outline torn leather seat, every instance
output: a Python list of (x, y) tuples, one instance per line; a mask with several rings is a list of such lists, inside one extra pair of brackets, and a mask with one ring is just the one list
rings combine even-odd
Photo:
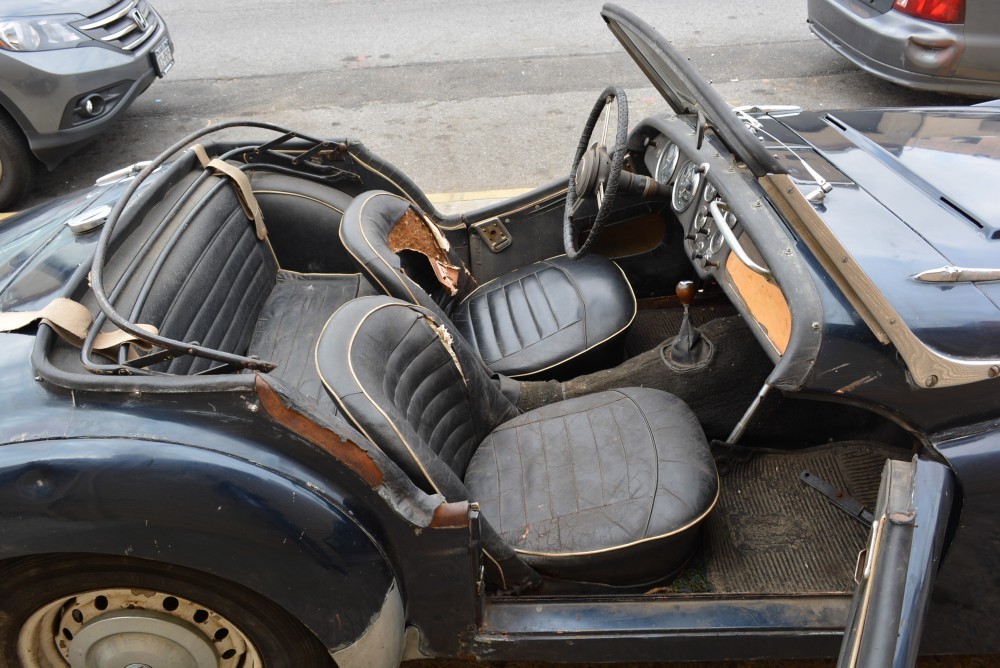
[(520, 415), (489, 379), (488, 371), (462, 339), (452, 337), (432, 311), (383, 296), (358, 298), (341, 307), (327, 323), (316, 346), (317, 367), (326, 388), (348, 418), (428, 493), (439, 493), (449, 501), (470, 500), (480, 503), (484, 551), (492, 582), (502, 589), (522, 589), (538, 583), (537, 572), (561, 579), (619, 585), (649, 584), (677, 572), (694, 551), (700, 525), (717, 501), (718, 479), (712, 456), (695, 415), (680, 399), (661, 391), (639, 388), (612, 390), (553, 404)]
[[(436, 227), (413, 209), (408, 201), (386, 192), (374, 191), (357, 196), (345, 213), (339, 236), (359, 268), (381, 292), (428, 308), (451, 325), (453, 330), (466, 340), (493, 371), (512, 377), (559, 377), (567, 374), (571, 364), (578, 366), (620, 350), (622, 336), (636, 314), (636, 299), (622, 271), (609, 259), (594, 254), (575, 262), (563, 256), (537, 262), (478, 286)], [(432, 249), (418, 232), (423, 225), (439, 243)]]

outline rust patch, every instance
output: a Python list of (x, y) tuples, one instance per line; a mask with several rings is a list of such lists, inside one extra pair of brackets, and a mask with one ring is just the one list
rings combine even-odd
[(289, 408), (258, 373), (255, 383), (256, 390), (263, 408), (273, 420), (319, 447), (355, 472), (373, 488), (383, 486), (384, 474), (368, 453), (356, 444), (341, 437), (331, 430), (318, 425), (307, 417)]
[(436, 508), (431, 522), (429, 528), (463, 528), (469, 526), (469, 504), (466, 500), (456, 502), (447, 502), (443, 503)]
[(449, 292), (453, 296), (458, 293), (461, 268), (451, 263), (449, 255), (450, 245), (447, 240), (433, 225), (409, 208), (401, 217), (387, 237), (387, 245), (394, 254), (404, 250), (414, 251), (426, 256), (437, 279)]

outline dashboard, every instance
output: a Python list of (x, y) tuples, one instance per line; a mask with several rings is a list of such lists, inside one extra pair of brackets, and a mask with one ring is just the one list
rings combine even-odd
[(768, 215), (757, 191), (741, 176), (726, 151), (716, 149), (706, 140), (698, 148), (691, 127), (676, 120), (668, 126), (647, 129), (643, 163), (662, 191), (669, 194), (669, 208), (682, 227), (684, 251), (698, 275), (703, 279), (716, 281), (733, 300), (737, 307), (756, 328), (758, 336), (775, 357), (783, 356), (791, 335), (791, 313), (785, 297), (741, 223), (743, 217)]
[[(648, 143), (644, 161), (652, 176), (660, 186), (668, 189), (670, 193), (670, 207), (684, 229), (684, 243), (686, 253), (699, 274), (705, 277), (714, 273), (729, 251), (726, 232), (733, 232), (738, 223), (737, 218), (714, 185), (709, 163), (697, 161), (684, 154), (678, 144), (661, 134)], [(716, 220), (720, 215), (726, 227), (718, 224)], [(719, 211), (713, 216), (713, 207)]]

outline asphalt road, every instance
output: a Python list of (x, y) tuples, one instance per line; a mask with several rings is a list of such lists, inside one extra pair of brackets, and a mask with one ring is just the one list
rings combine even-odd
[[(155, 82), (102, 138), (38, 181), (28, 205), (91, 183), (96, 177), (127, 164), (152, 157), (181, 136), (211, 123), (234, 118), (267, 120), (317, 137), (354, 137), (408, 172), (428, 194), (534, 187), (566, 173), (586, 115), (600, 91), (611, 82), (626, 88), (633, 120), (666, 108), (599, 18), (600, 0), (513, 0), (505, 2), (424, 0), (266, 0), (255, 3), (207, 3), (200, 0), (155, 0), (154, 5), (168, 23), (175, 45), (176, 65), (166, 78)], [(625, 0), (625, 4), (673, 40), (731, 103), (790, 103), (809, 108), (942, 104), (952, 101), (935, 94), (909, 91), (862, 73), (812, 37), (805, 23), (805, 0)]]

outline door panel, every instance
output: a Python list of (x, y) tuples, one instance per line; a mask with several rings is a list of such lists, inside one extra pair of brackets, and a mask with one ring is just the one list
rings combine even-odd
[(882, 481), (858, 590), (852, 605), (838, 663), (839, 667), (885, 666), (902, 667), (913, 666), (916, 661), (922, 627), (939, 561), (954, 495), (953, 474), (949, 468), (941, 464), (915, 457), (911, 462), (887, 461), (882, 476)]

